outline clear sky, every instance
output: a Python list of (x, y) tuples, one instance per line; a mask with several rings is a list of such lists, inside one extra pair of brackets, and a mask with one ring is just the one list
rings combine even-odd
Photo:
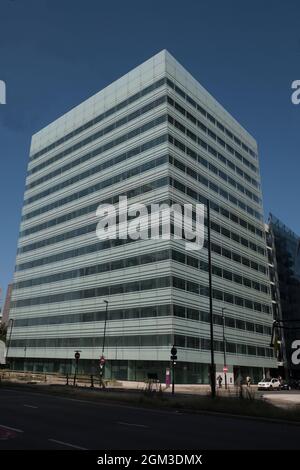
[(300, 139), (300, 105), (296, 106), (291, 103), (291, 82), (300, 78), (300, 2), (296, 0), (253, 0), (249, 1), (235, 0), (111, 0), (107, 2), (97, 0), (0, 0), (0, 79), (7, 83), (7, 105), (0, 105), (0, 192), (0, 285), (4, 290), (13, 273), (27, 162), (31, 135), (68, 110), (164, 48), (168, 49), (229, 112), (257, 139), (259, 144), (265, 215), (271, 210), (296, 232), (300, 233), (299, 207), (300, 199), (300, 161), (299, 157)]

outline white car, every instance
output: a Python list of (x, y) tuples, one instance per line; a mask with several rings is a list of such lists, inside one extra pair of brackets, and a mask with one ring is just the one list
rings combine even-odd
[(275, 378), (271, 378), (273, 379), (264, 379), (260, 382), (258, 384), (258, 390), (280, 390), (280, 388), (281, 384), (279, 380)]

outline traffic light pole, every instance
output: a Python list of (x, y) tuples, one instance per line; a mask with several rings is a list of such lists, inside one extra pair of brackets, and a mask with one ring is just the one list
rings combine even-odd
[(172, 395), (174, 395), (175, 391), (175, 368), (177, 357), (177, 348), (173, 344), (171, 351), (171, 355), (170, 357), (172, 365)]
[(81, 351), (77, 350), (75, 352), (74, 358), (75, 356), (75, 369), (73, 381), (73, 385), (75, 388), (76, 382), (76, 381), (78, 373), (78, 365), (80, 357), (80, 352)]

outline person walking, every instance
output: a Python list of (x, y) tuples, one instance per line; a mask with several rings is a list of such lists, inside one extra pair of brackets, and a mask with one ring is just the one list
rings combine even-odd
[(223, 380), (220, 374), (217, 378), (219, 388), (222, 388), (222, 382)]
[(249, 376), (248, 375), (246, 379), (247, 385), (247, 387), (250, 387), (251, 383), (251, 377)]

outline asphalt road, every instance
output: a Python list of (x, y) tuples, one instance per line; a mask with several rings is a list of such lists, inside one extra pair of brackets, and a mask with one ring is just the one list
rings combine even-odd
[(159, 449), (163, 450), (188, 449), (198, 450), (219, 449), (300, 449), (300, 426), (295, 425), (212, 415), (204, 415), (138, 408), (114, 404), (95, 403), (7, 388), (0, 388), (0, 450), (7, 449), (78, 449), (101, 450), (126, 449), (133, 450)]

